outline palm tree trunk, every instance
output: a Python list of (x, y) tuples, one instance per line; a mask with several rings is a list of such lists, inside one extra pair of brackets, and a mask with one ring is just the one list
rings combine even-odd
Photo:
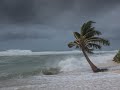
[(86, 53), (84, 49), (82, 49), (82, 51), (86, 59), (91, 67), (94, 73), (95, 72), (100, 72), (101, 71), (98, 67), (93, 64)]

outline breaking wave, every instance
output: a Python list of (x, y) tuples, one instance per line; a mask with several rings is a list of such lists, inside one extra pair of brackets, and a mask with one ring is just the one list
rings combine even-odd
[[(57, 70), (60, 69), (60, 73), (65, 72), (77, 71), (79, 70), (81, 72), (86, 72), (91, 71), (90, 67), (82, 53), (79, 51), (58, 51), (40, 52), (33, 52), (30, 50), (8, 50), (6, 51), (1, 51), (0, 54), (0, 80), (2, 80), (14, 78), (23, 78), (25, 77), (37, 75), (41, 75), (42, 70), (44, 70), (46, 68), (57, 68), (53, 70)], [(89, 56), (93, 63), (95, 63), (97, 65), (104, 63), (107, 63), (108, 61), (112, 61), (112, 59), (115, 55), (117, 51), (117, 50), (113, 51), (95, 51), (95, 54)]]
[[(7, 56), (20, 55), (48, 55), (61, 54), (77, 54), (82, 53), (82, 52), (78, 50), (70, 51), (49, 51), (37, 52), (33, 52), (30, 50), (26, 50), (14, 49), (10, 49), (12, 50), (0, 51), (0, 56)], [(96, 53), (111, 53), (109, 52), (113, 53), (118, 51), (119, 50), (116, 50), (112, 51), (93, 51)]]

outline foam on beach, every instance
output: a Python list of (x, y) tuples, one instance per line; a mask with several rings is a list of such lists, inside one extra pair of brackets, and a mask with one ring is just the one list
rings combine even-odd
[[(109, 72), (104, 72), (106, 73), (98, 73), (96, 74), (92, 73), (88, 73), (84, 74), (78, 73), (77, 74), (75, 73), (60, 75), (42, 76), (36, 76), (32, 78), (25, 79), (11, 80), (7, 82), (7, 84), (10, 83), (7, 87), (5, 87), (0, 88), (0, 90), (119, 90), (120, 86), (119, 84), (120, 82), (120, 74), (117, 74)], [(5, 83), (1, 83), (4, 87), (5, 85), (6, 83), (4, 82)]]

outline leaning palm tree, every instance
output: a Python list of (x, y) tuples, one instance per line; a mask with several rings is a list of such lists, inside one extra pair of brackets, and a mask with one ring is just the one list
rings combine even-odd
[(94, 72), (99, 72), (107, 70), (108, 69), (101, 69), (94, 65), (89, 58), (87, 54), (88, 53), (92, 54), (94, 49), (101, 49), (102, 45), (104, 45), (109, 46), (110, 44), (111, 43), (107, 40), (100, 37), (98, 36), (101, 35), (101, 32), (100, 32), (94, 29), (96, 28), (91, 25), (96, 22), (91, 21), (88, 21), (88, 22), (83, 24), (81, 28), (80, 33), (76, 32), (73, 33), (75, 38), (75, 39), (74, 41), (69, 43), (68, 46), (69, 48), (73, 48), (71, 47), (76, 46), (76, 48), (80, 48), (89, 64), (93, 71)]

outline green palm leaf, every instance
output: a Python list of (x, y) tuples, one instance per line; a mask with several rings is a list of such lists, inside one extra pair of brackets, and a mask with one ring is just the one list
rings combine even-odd
[(101, 44), (107, 46), (111, 45), (109, 44), (111, 43), (107, 40), (99, 37), (92, 37), (90, 38), (85, 41), (86, 43), (91, 42), (97, 44)]
[(71, 48), (76, 45), (74, 42), (70, 42), (69, 44), (68, 42), (68, 47)]
[(88, 43), (88, 45), (86, 45), (87, 47), (95, 49), (101, 49), (101, 46), (97, 44), (93, 43)]
[(81, 35), (83, 35), (84, 36), (88, 31), (89, 33), (90, 28), (91, 28), (93, 23), (96, 23), (92, 21), (88, 21), (86, 24), (85, 22), (81, 28)]
[(93, 54), (93, 50), (95, 49), (91, 48), (90, 48), (86, 46), (85, 48), (84, 48), (87, 53)]
[(80, 39), (80, 35), (81, 36), (78, 32), (73, 32), (74, 36), (76, 39)]
[(102, 33), (94, 29), (94, 27), (92, 28), (90, 28), (89, 32), (87, 32), (84, 36), (85, 38), (89, 38), (95, 36), (96, 35), (100, 36), (98, 35), (102, 35), (100, 34)]
[(79, 48), (79, 46), (78, 42), (75, 41), (73, 42), (68, 43), (68, 47), (71, 48), (75, 46), (77, 47), (75, 48)]

